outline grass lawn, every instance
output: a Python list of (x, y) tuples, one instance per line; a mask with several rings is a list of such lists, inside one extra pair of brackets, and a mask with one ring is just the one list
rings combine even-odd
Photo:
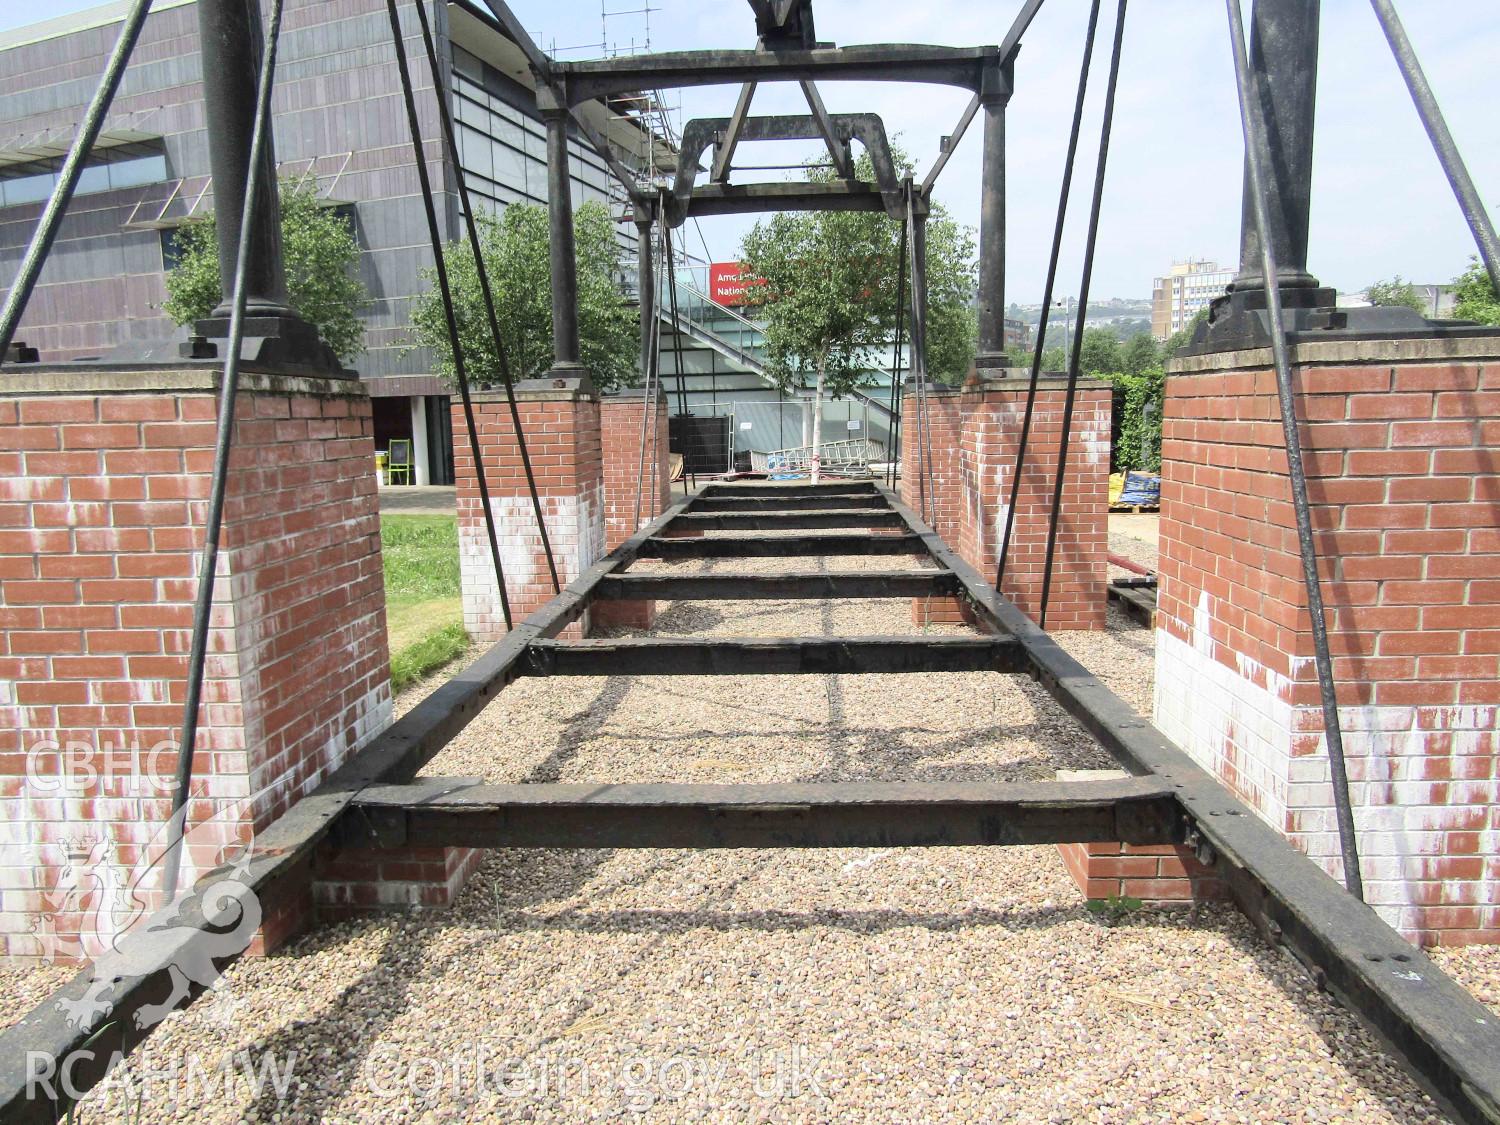
[(381, 530), (387, 601), (388, 631), (393, 692), (399, 689), (459, 656), (469, 643), (462, 622), (456, 518), (451, 516), (393, 515), (382, 517)]

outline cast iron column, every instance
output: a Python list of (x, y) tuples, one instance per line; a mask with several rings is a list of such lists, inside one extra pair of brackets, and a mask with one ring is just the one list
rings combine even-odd
[(912, 316), (910, 345), (913, 349), (911, 368), (914, 377), (923, 381), (927, 379), (926, 348), (927, 307), (928, 303), (927, 270), (927, 202), (922, 198), (913, 210), (911, 255), (912, 289)]
[(978, 365), (982, 367), (1005, 366), (1003, 358), (986, 361), (991, 357), (1001, 357), (1004, 351), (1006, 216), (1005, 112), (1011, 89), (1011, 67), (992, 66), (986, 70), (981, 98), (984, 119), (978, 277)]
[(552, 320), (555, 364), (575, 366), (579, 363), (576, 264), (569, 164), (566, 109), (544, 110), (547, 133)]
[[(1318, 52), (1320, 0), (1254, 0), (1249, 56), (1258, 101), (1255, 110), (1263, 117), (1266, 148), (1261, 165), (1268, 170), (1267, 189), (1270, 232), (1284, 303), (1294, 307), (1308, 307), (1319, 282), (1307, 271), (1308, 243)], [(1231, 294), (1244, 294), (1265, 289), (1259, 240), (1256, 230), (1247, 160), (1243, 191), (1240, 272), (1230, 287)], [(1264, 298), (1249, 304), (1263, 306)]]
[(655, 284), (651, 243), (652, 224), (649, 218), (644, 221), (636, 220), (638, 236), (638, 274), (641, 372), (643, 380), (649, 376), (652, 348), (651, 342), (653, 319), (655, 315)]
[[(229, 318), (234, 288), (239, 229), (248, 176), (258, 80), (264, 40), (259, 3), (254, 0), (199, 0), (198, 9), (205, 108), (223, 299), (212, 317)], [(249, 232), (251, 243), (246, 281), (248, 316), (289, 314), (282, 255), (279, 203), (276, 189), (274, 148), (268, 134), (258, 169), (257, 204)]]

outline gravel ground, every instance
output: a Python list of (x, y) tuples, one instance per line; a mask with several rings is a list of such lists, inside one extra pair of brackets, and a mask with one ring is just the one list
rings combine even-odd
[(8, 1027), (17, 1021), (55, 989), (63, 984), (78, 970), (69, 966), (44, 965), (39, 967), (13, 968), (0, 967), (0, 1029)]
[(690, 563), (657, 559), (640, 559), (630, 566), (629, 573), (654, 573), (680, 571), (686, 573), (736, 573), (767, 574), (818, 571), (833, 573), (876, 571), (922, 571), (936, 569), (936, 563), (924, 556), (903, 555), (881, 556), (844, 555), (840, 556), (773, 558), (757, 558), (753, 557), (699, 560)]
[[(510, 687), (422, 772), (431, 776), (479, 776), (494, 782), (719, 780), (739, 782), (876, 779), (935, 780), (1049, 779), (1060, 768), (1105, 768), (1111, 763), (1087, 735), (1030, 680), (992, 673), (925, 673), (854, 676), (766, 676), (734, 680), (714, 676), (525, 678)], [(919, 634), (925, 630), (911, 623), (909, 599), (827, 603), (813, 601), (661, 603), (655, 634), (681, 636)], [(933, 625), (927, 634), (962, 634), (962, 626)]]
[[(135, 1120), (131, 1091), (145, 1091), (146, 1121), (564, 1121), (638, 1115), (653, 1121), (1041, 1121), (1440, 1122), (1429, 1100), (1287, 956), (1264, 945), (1234, 910), (1208, 907), (1194, 923), (1181, 912), (1138, 911), (1110, 927), (1088, 912), (1052, 847), (785, 851), (492, 851), (455, 908), (322, 928), (277, 956), (234, 966), (220, 993), (169, 1019), (109, 1090), (90, 1096), (83, 1120)], [(425, 772), (514, 780), (733, 780), (1050, 776), (1054, 768), (1102, 765), (1090, 741), (1041, 693), (1015, 676), (935, 675), (850, 677), (628, 677), (522, 680), (508, 689)], [(662, 627), (736, 635), (859, 623), (875, 632), (910, 630), (905, 601), (810, 615), (806, 603), (668, 605)], [(1067, 648), (1137, 706), (1150, 702), (1148, 634), (1112, 617), (1113, 633), (1059, 635)], [(283, 1067), (295, 1051), (287, 1100), (249, 1088), (241, 1068)], [(231, 1080), (206, 1089), (185, 1079), (188, 1058), (214, 1075), (230, 1060)], [(1495, 960), (1474, 979), (1495, 983)]]
[[(1109, 517), (1109, 530), (1107, 544), (1109, 553), (1121, 556), (1154, 571), (1157, 564), (1157, 517), (1153, 514), (1113, 513)], [(1136, 572), (1110, 563), (1107, 576), (1111, 579), (1132, 575)]]
[(1500, 945), (1474, 945), (1432, 949), (1428, 952), (1441, 968), (1465, 987), (1478, 999), (1500, 1013)]
[[(805, 853), (498, 852), (491, 856), (454, 911), (324, 929), (301, 940), (288, 954), (235, 967), (222, 993), (169, 1020), (130, 1068), (155, 1121), (316, 1121), (576, 1120), (640, 1110), (648, 1120), (1439, 1121), (1431, 1106), (1289, 960), (1264, 948), (1237, 914), (1214, 909), (1190, 927), (1182, 915), (1140, 914), (1111, 929), (1087, 915), (1051, 848), (1024, 848), (997, 858), (981, 849)], [(267, 1090), (257, 1099), (240, 1075), (210, 1096), (168, 1097), (175, 1060), (197, 1057), (209, 1071), (240, 1053), (256, 1068), (297, 1052), (285, 1106)], [(130, 1087), (122, 1074), (115, 1093), (91, 1097), (86, 1119), (127, 1119)]]

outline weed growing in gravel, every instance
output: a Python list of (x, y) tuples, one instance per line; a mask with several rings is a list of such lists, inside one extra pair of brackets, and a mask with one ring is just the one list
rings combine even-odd
[(1131, 914), (1140, 910), (1143, 905), (1141, 900), (1132, 896), (1110, 895), (1102, 899), (1090, 899), (1085, 904), (1085, 908), (1106, 924), (1113, 927)]

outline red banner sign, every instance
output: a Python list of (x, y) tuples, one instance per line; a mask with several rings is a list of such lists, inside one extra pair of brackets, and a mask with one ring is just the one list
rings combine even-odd
[(743, 277), (741, 263), (735, 262), (711, 263), (709, 273), (709, 296), (716, 303), (727, 306), (740, 306), (748, 303), (747, 290), (752, 286), (765, 284), (762, 279)]

